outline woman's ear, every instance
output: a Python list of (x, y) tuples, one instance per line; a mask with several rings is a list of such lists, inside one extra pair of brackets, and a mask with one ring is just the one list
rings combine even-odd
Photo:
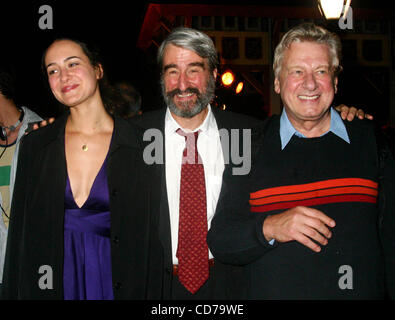
[(95, 67), (96, 74), (96, 78), (99, 80), (102, 79), (104, 74), (103, 69), (101, 64), (97, 64), (99, 65)]

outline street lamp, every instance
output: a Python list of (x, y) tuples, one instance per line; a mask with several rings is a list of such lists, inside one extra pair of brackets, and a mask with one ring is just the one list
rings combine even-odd
[(225, 72), (224, 73), (221, 78), (223, 85), (227, 86), (231, 86), (234, 81), (235, 77), (233, 73), (229, 70)]
[[(318, 0), (318, 6), (321, 12), (321, 14), (323, 14), (326, 19), (339, 19), (341, 15), (343, 11), (343, 18), (347, 17), (348, 8), (349, 10), (351, 0)], [(343, 6), (344, 8), (344, 12), (343, 10)]]

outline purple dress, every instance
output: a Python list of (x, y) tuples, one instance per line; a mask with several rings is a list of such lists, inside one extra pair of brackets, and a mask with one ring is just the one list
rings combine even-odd
[(80, 209), (76, 203), (73, 196), (68, 175), (67, 180), (65, 194), (64, 246), (64, 267), (63, 274), (64, 296), (64, 300), (114, 300), (112, 285), (111, 259), (110, 226), (109, 195), (107, 181), (106, 166), (107, 156), (93, 184), (88, 198)]

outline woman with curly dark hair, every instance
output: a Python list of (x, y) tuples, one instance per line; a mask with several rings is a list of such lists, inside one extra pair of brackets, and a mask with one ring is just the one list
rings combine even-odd
[[(43, 62), (50, 89), (57, 100), (67, 108), (66, 112), (50, 126), (37, 130), (26, 137), (21, 152), (19, 168), (15, 190), (8, 246), (12, 248), (6, 258), (3, 298), (14, 299), (147, 299), (148, 262), (155, 233), (149, 231), (155, 218), (150, 213), (149, 199), (151, 190), (148, 185), (150, 174), (149, 167), (144, 164), (141, 133), (138, 128), (114, 114), (115, 103), (107, 99), (101, 84), (104, 74), (103, 67), (97, 55), (81, 42), (68, 39), (60, 39), (54, 41), (44, 53)], [(52, 274), (42, 274), (42, 270), (50, 270)], [(41, 278), (50, 275), (51, 281)]]

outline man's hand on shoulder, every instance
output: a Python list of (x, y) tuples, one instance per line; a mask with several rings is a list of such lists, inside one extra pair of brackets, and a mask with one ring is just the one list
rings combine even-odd
[(341, 105), (335, 107), (335, 108), (340, 114), (343, 120), (346, 120), (351, 121), (356, 117), (361, 120), (365, 118), (369, 120), (373, 120), (373, 116), (369, 114), (367, 114), (361, 109), (357, 109), (354, 107), (349, 107), (343, 104), (339, 104)]
[(49, 124), (53, 123), (55, 120), (56, 119), (52, 117), (50, 118), (45, 119), (40, 122), (33, 123), (31, 126), (30, 123), (26, 131), (25, 130), (25, 134), (27, 134), (40, 128), (43, 127), (47, 126)]

